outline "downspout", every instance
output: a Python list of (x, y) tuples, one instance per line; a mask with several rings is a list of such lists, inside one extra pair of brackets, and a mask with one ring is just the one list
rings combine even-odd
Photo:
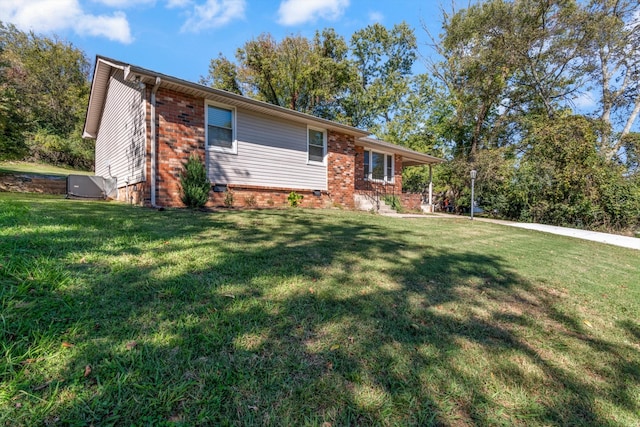
[(154, 208), (159, 208), (156, 204), (156, 167), (157, 169), (156, 160), (157, 153), (156, 152), (157, 141), (156, 128), (156, 94), (161, 82), (160, 77), (156, 77), (155, 84), (152, 89), (151, 93), (150, 112), (151, 118), (150, 116), (151, 161), (151, 206)]

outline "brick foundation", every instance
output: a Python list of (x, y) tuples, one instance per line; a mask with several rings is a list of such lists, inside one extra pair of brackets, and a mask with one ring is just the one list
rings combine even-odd
[(17, 175), (11, 174), (0, 174), (0, 191), (5, 192), (16, 192), (37, 193), (63, 195), (67, 194), (67, 178), (63, 176), (57, 176), (22, 174)]
[(140, 205), (145, 204), (146, 196), (148, 193), (148, 185), (144, 182), (118, 188), (117, 191), (117, 195), (116, 199), (127, 203)]
[(421, 211), (422, 194), (416, 193), (401, 193), (401, 202), (404, 209), (413, 210), (417, 210)]
[[(305, 208), (324, 208), (331, 207), (334, 202), (328, 193), (323, 191), (318, 195), (314, 194), (314, 190), (305, 190), (285, 188), (246, 186), (228, 185), (228, 192), (211, 192), (209, 201), (206, 206), (213, 207), (231, 207), (254, 208), (281, 208), (290, 206), (288, 198), (292, 190), (303, 197), (298, 206)], [(230, 206), (227, 205), (230, 200), (232, 202)]]

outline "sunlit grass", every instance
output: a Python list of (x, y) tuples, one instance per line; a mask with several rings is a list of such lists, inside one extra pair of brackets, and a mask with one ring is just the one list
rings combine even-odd
[(93, 175), (93, 172), (89, 171), (80, 170), (64, 167), (60, 167), (49, 164), (19, 161), (0, 161), (0, 174), (5, 173), (19, 174), (23, 173), (45, 175), (57, 175), (66, 176), (71, 174), (80, 175)]
[(630, 425), (640, 424), (640, 271), (637, 251), (468, 220), (446, 219), (397, 219), (344, 211), (307, 210), (195, 212), (150, 210), (113, 203), (95, 203), (29, 195), (0, 194), (0, 423), (7, 425), (198, 425)]

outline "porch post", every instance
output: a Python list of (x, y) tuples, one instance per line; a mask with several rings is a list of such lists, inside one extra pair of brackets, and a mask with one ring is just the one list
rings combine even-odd
[(428, 203), (432, 212), (433, 212), (433, 205), (432, 201), (433, 193), (432, 172), (432, 166), (433, 165), (429, 164), (429, 194)]

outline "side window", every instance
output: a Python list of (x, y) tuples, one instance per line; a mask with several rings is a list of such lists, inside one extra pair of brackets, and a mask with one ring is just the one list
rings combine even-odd
[(312, 128), (308, 128), (308, 161), (311, 162), (323, 163), (326, 151), (326, 131)]
[(230, 108), (225, 108), (220, 106), (207, 104), (207, 147), (215, 150), (231, 152), (236, 152), (235, 129), (235, 110)]

